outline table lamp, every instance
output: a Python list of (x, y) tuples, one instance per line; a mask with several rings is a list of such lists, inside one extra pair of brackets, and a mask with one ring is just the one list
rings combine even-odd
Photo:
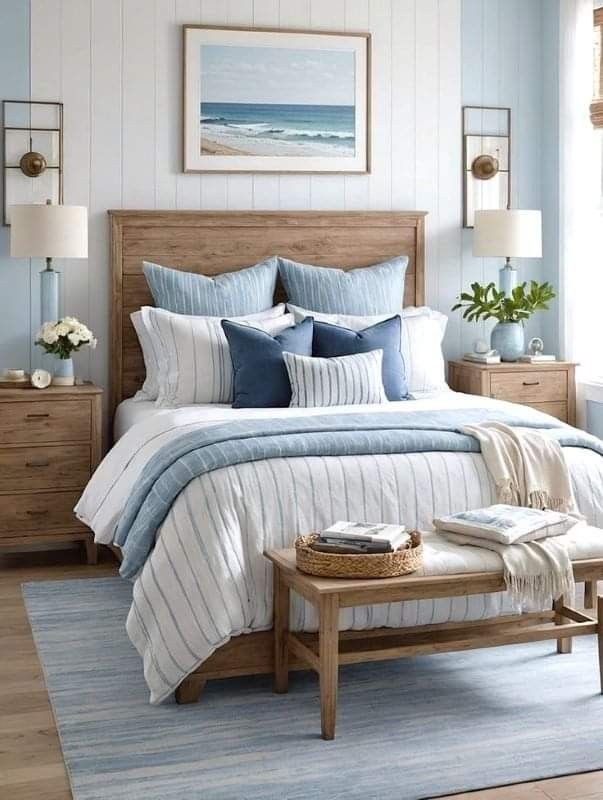
[(514, 257), (521, 258), (540, 258), (542, 254), (542, 232), (541, 211), (535, 210), (504, 209), (506, 210), (481, 210), (475, 212), (473, 245), (472, 252), (474, 256), (493, 257), (502, 257), (506, 259), (505, 266), (499, 270), (499, 289), (509, 296), (517, 285), (517, 270), (511, 266), (510, 259)]
[(59, 320), (60, 273), (52, 268), (52, 258), (88, 258), (88, 224), (87, 208), (82, 206), (52, 205), (49, 200), (45, 204), (31, 204), (13, 205), (10, 209), (11, 230), (10, 237), (10, 255), (14, 257), (39, 258), (46, 258), (46, 269), (40, 272), (41, 286), (41, 323)]

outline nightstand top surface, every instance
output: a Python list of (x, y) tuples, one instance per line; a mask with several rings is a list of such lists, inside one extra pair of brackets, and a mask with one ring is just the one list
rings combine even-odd
[(547, 370), (564, 369), (577, 366), (574, 362), (563, 361), (531, 362), (502, 362), (494, 364), (486, 364), (460, 359), (450, 360), (449, 364), (461, 367), (467, 367), (478, 370), (497, 371), (513, 371), (532, 370), (536, 369), (541, 370)]
[(11, 387), (0, 386), (0, 402), (5, 401), (46, 399), (47, 400), (56, 400), (93, 395), (101, 394), (103, 390), (89, 381), (82, 384), (73, 386), (50, 386), (44, 389), (37, 389), (31, 385)]

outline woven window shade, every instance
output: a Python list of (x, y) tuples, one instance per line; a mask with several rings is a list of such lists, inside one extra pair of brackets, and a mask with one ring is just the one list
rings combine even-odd
[(599, 8), (594, 11), (594, 84), (593, 101), (590, 106), (590, 115), (592, 123), (595, 128), (603, 129), (603, 8)]

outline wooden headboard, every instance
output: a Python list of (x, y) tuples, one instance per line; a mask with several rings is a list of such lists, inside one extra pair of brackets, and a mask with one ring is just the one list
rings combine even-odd
[[(173, 268), (214, 275), (251, 265), (270, 255), (282, 255), (306, 263), (347, 268), (369, 265), (403, 253), (409, 257), (405, 288), (404, 305), (422, 305), (424, 301), (424, 212), (336, 212), (314, 211), (279, 212), (149, 211), (111, 210), (112, 312), (111, 402), (113, 411), (120, 401), (135, 394), (144, 380), (144, 362), (129, 314), (142, 306), (153, 304), (142, 270), (142, 260), (149, 260)], [(275, 301), (283, 301), (282, 287), (277, 286)]]

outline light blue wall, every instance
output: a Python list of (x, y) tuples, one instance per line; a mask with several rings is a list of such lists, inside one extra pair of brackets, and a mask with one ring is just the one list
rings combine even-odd
[[(559, 0), (547, 0), (543, 4), (542, 24), (543, 58), (543, 104), (542, 179), (543, 240), (543, 276), (557, 287), (559, 279), (559, 94)], [(564, 357), (559, 351), (559, 311), (558, 302), (554, 300), (549, 313), (543, 315), (543, 338), (552, 344), (547, 349)]]
[[(462, 0), (462, 96), (464, 105), (511, 107), (512, 116), (511, 137), (511, 207), (542, 209), (544, 213), (544, 259), (523, 259), (517, 264), (521, 280), (548, 280), (556, 285), (556, 252), (554, 246), (554, 209), (556, 201), (554, 158), (557, 139), (555, 116), (557, 41), (555, 22), (558, 0)], [(497, 281), (502, 259), (476, 259), (471, 256), (472, 230), (464, 230), (462, 264), (464, 287), (475, 281)], [(557, 347), (556, 312), (552, 309), (534, 316), (527, 326), (526, 336), (544, 335), (547, 351), (555, 352)], [(465, 349), (472, 344), (469, 337), (487, 336), (493, 324), (468, 326), (464, 339)]]
[[(9, 228), (0, 225), (0, 368), (9, 366), (30, 368), (30, 313), (29, 304), (24, 299), (29, 298), (30, 260), (9, 258)], [(30, 0), (0, 0), (0, 99), (30, 99)], [(0, 180), (0, 194), (3, 184)]]

